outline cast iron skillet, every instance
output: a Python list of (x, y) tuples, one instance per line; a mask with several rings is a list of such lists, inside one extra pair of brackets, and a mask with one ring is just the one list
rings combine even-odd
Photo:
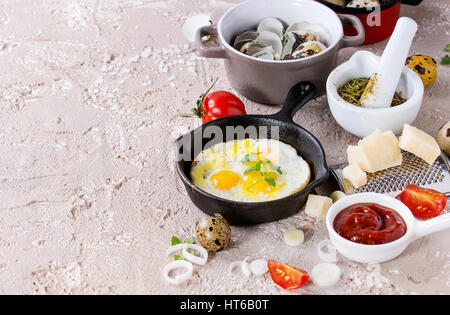
[[(233, 225), (251, 225), (279, 220), (292, 215), (298, 211), (306, 201), (308, 194), (327, 179), (329, 174), (324, 151), (318, 140), (310, 133), (295, 123), (292, 119), (295, 113), (310, 100), (314, 97), (315, 91), (314, 84), (307, 82), (301, 82), (291, 89), (281, 110), (273, 115), (242, 115), (226, 117), (212, 121), (179, 138), (176, 142), (177, 168), (179, 175), (183, 182), (189, 196), (195, 205), (204, 212), (210, 215), (218, 213), (222, 215)], [(311, 171), (311, 178), (309, 184), (302, 190), (294, 194), (280, 199), (262, 202), (237, 202), (218, 197), (204, 191), (194, 185), (190, 178), (191, 164), (194, 159), (201, 151), (210, 147), (214, 144), (241, 138), (249, 138), (248, 134), (237, 136), (235, 134), (225, 133), (227, 126), (241, 126), (245, 128), (252, 126), (258, 127), (267, 126), (268, 139), (277, 134), (272, 132), (271, 126), (279, 126), (279, 140), (294, 147), (298, 152), (309, 164)], [(222, 131), (225, 139), (208, 134), (208, 127), (212, 127)]]

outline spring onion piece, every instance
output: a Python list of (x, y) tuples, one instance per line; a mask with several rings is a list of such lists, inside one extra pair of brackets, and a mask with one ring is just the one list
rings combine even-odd
[(250, 269), (253, 274), (257, 276), (260, 276), (264, 274), (268, 271), (268, 263), (266, 260), (262, 259), (255, 259), (257, 260), (253, 260), (250, 264)]
[(241, 265), (241, 270), (243, 274), (247, 277), (249, 277), (251, 274), (251, 270), (250, 272), (249, 266), (247, 262), (247, 261), (249, 258), (250, 257), (246, 257), (243, 261)]
[[(163, 273), (164, 277), (168, 282), (172, 284), (177, 285), (192, 278), (193, 270), (193, 264), (187, 261), (183, 260), (178, 260), (170, 263), (164, 267)], [(183, 268), (187, 270), (184, 273), (176, 275), (173, 279), (171, 276), (170, 278), (169, 273), (173, 270), (178, 268)]]
[(328, 239), (326, 239), (321, 241), (318, 245), (318, 255), (322, 261), (333, 263), (337, 262), (337, 253), (335, 248), (331, 241)]
[(335, 285), (339, 281), (341, 274), (340, 268), (336, 264), (328, 263), (321, 263), (314, 267), (311, 273), (312, 279), (315, 284), (321, 287), (329, 287)]
[(304, 241), (304, 233), (302, 230), (292, 229), (284, 232), (284, 239), (285, 243), (289, 246), (297, 246), (301, 245)]
[(330, 196), (331, 200), (332, 198), (333, 203), (334, 203), (340, 199), (344, 198), (347, 195), (344, 192), (340, 191), (334, 191)]
[(170, 255), (176, 252), (181, 250), (187, 245), (189, 244), (181, 243), (176, 245), (170, 247), (170, 248), (167, 249), (166, 254), (167, 255), (169, 256)]
[[(195, 244), (184, 244), (184, 246), (182, 249), (182, 256), (187, 260), (195, 264), (201, 265), (205, 265), (207, 261), (208, 257), (208, 252), (206, 249), (199, 245)], [(191, 249), (197, 251), (202, 257), (197, 256), (189, 252), (188, 249)]]

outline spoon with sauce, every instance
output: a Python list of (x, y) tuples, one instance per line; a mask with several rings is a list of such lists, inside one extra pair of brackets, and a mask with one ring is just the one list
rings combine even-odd
[(417, 220), (412, 214), (409, 208), (400, 201), (392, 197), (376, 193), (363, 193), (346, 196), (334, 203), (327, 213), (326, 224), (331, 241), (337, 250), (344, 256), (354, 261), (365, 263), (382, 263), (393, 259), (402, 253), (411, 242), (432, 233), (450, 228), (450, 214), (444, 214), (430, 220)]

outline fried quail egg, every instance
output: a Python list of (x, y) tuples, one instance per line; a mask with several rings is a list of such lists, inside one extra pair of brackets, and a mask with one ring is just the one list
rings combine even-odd
[(224, 199), (247, 202), (256, 202), (272, 200), (282, 198), (292, 194), (304, 188), (309, 182), (311, 175), (309, 165), (297, 152), (293, 147), (282, 142), (272, 139), (247, 139), (243, 140), (235, 140), (217, 144), (201, 152), (193, 161), (190, 174), (194, 185), (207, 192)]

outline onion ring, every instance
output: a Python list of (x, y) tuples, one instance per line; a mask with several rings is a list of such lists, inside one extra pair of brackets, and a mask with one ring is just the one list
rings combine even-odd
[(166, 251), (166, 255), (168, 256), (172, 254), (177, 251), (181, 250), (188, 244), (184, 243), (179, 243), (181, 244), (174, 245), (167, 249)]
[(314, 267), (311, 273), (312, 278), (315, 284), (321, 287), (328, 287), (333, 286), (339, 281), (341, 274), (340, 268), (336, 264), (328, 263), (321, 263)]
[(229, 267), (229, 270), (230, 274), (232, 273), (235, 268), (239, 266), (240, 268), (242, 264), (242, 261), (235, 261), (231, 263)]
[(257, 276), (261, 276), (265, 274), (268, 270), (268, 264), (266, 260), (262, 259), (255, 259), (257, 260), (253, 260), (250, 264), (250, 269), (253, 274)]
[(250, 257), (246, 257), (243, 261), (241, 265), (241, 270), (243, 274), (247, 277), (249, 277), (251, 274), (251, 272), (248, 265), (247, 261), (249, 258)]
[(333, 263), (337, 262), (337, 256), (335, 247), (329, 239), (325, 239), (320, 242), (317, 249), (318, 251), (318, 255), (322, 261), (328, 262), (329, 263)]
[[(172, 284), (177, 285), (192, 278), (193, 270), (193, 264), (187, 261), (183, 260), (178, 260), (170, 263), (165, 266), (163, 272), (164, 277), (168, 282)], [(177, 268), (184, 268), (187, 270), (182, 274), (177, 275), (173, 278), (169, 276), (170, 271)]]
[[(199, 245), (195, 244), (183, 244), (185, 245), (182, 249), (182, 255), (184, 258), (192, 263), (200, 265), (205, 265), (207, 261), (208, 257), (208, 252), (206, 249)], [(203, 257), (200, 257), (195, 255), (188, 252), (188, 249), (192, 249), (195, 250), (200, 253)]]
[(302, 230), (292, 229), (284, 232), (284, 240), (287, 245), (293, 247), (301, 245), (304, 241), (304, 233)]

